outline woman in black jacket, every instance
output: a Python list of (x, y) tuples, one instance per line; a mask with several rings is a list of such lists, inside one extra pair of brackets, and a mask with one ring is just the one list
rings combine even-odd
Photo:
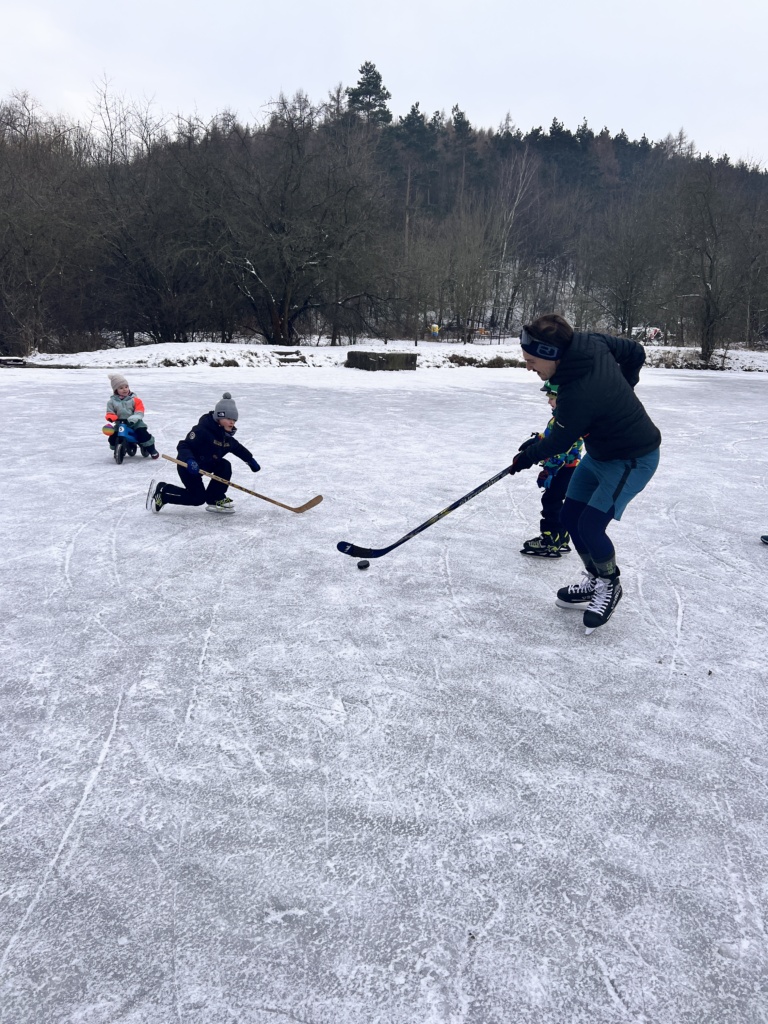
[(514, 474), (566, 449), (580, 436), (584, 438), (586, 453), (570, 482), (561, 514), (561, 526), (569, 532), (586, 568), (580, 582), (558, 590), (557, 603), (563, 607), (585, 609), (583, 622), (588, 632), (608, 621), (623, 593), (613, 545), (605, 530), (613, 519), (619, 519), (630, 500), (646, 486), (658, 467), (661, 435), (634, 392), (645, 357), (644, 347), (633, 341), (602, 334), (576, 332), (559, 314), (548, 314), (523, 327), (521, 343), (527, 368), (558, 387), (558, 401), (555, 413), (555, 425), (548, 438), (526, 447), (517, 454), (510, 471)]
[(251, 452), (234, 438), (238, 411), (231, 394), (226, 392), (213, 410), (203, 415), (177, 447), (178, 459), (186, 463), (186, 468), (179, 466), (177, 470), (183, 487), (162, 482), (149, 489), (148, 507), (157, 512), (166, 504), (197, 506), (205, 504), (209, 510), (224, 513), (234, 513), (234, 502), (226, 496), (227, 484), (201, 476), (200, 469), (229, 480), (233, 469), (225, 456), (232, 454), (244, 461), (254, 473), (261, 469)]

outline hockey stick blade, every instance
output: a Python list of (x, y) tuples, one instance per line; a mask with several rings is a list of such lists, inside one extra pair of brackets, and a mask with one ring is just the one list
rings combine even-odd
[[(323, 495), (317, 495), (304, 504), (298, 507), (290, 508), (290, 510), (296, 513), (302, 513), (314, 507), (323, 501)], [(288, 507), (287, 505), (282, 507)]]
[(370, 549), (357, 546), (347, 542), (339, 542), (336, 549), (343, 553), (358, 558), (379, 558), (406, 542), (473, 498), (509, 474), (511, 467), (506, 467), (505, 469), (464, 496), (410, 532), (390, 546), (380, 549)]
[(363, 548), (347, 542), (339, 542), (336, 549), (355, 558), (377, 558), (388, 552), (392, 548), (378, 549), (371, 549)]

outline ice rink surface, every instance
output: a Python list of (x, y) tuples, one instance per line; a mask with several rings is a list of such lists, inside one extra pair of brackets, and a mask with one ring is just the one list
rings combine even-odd
[(533, 471), (501, 482), (363, 572), (335, 548), (339, 540), (377, 548), (391, 543), (506, 466), (524, 437), (546, 425), (548, 411), (536, 377), (521, 370), (456, 369), (393, 373), (297, 368), (125, 370), (161, 451), (171, 454), (186, 431), (229, 389), (239, 406), (238, 436), (264, 467), (256, 476), (235, 459), (233, 480), (291, 505), (323, 493), (324, 503), (299, 516), (234, 491), (235, 517), (168, 506), (155, 516), (143, 508), (149, 477), (176, 479), (173, 465), (135, 458), (117, 467), (99, 430), (110, 389), (105, 370), (4, 370), (0, 374), (3, 641), (0, 650), (0, 1016), (2, 1024), (748, 1024), (768, 1022), (768, 784), (766, 622), (768, 503), (768, 375), (646, 370), (637, 391), (664, 435), (660, 472), (611, 530), (626, 594), (609, 625), (585, 638), (580, 615), (554, 606), (555, 590), (580, 576), (576, 554), (548, 561), (520, 556), (520, 542), (538, 533), (539, 495)]

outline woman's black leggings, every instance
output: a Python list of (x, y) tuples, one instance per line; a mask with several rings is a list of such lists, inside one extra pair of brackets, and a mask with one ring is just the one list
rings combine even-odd
[(605, 530), (613, 519), (614, 508), (605, 512), (581, 502), (566, 497), (560, 516), (561, 525), (569, 532), (575, 548), (585, 562), (605, 563), (615, 557), (615, 549)]

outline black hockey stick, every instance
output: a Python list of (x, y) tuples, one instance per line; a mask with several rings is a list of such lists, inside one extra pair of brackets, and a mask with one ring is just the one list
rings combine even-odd
[(442, 518), (496, 483), (510, 472), (511, 465), (467, 494), (407, 534), (390, 546), (379, 549), (370, 549), (361, 547), (345, 542), (338, 542), (337, 549), (341, 552), (357, 558), (378, 558), (386, 554), (428, 528)]

